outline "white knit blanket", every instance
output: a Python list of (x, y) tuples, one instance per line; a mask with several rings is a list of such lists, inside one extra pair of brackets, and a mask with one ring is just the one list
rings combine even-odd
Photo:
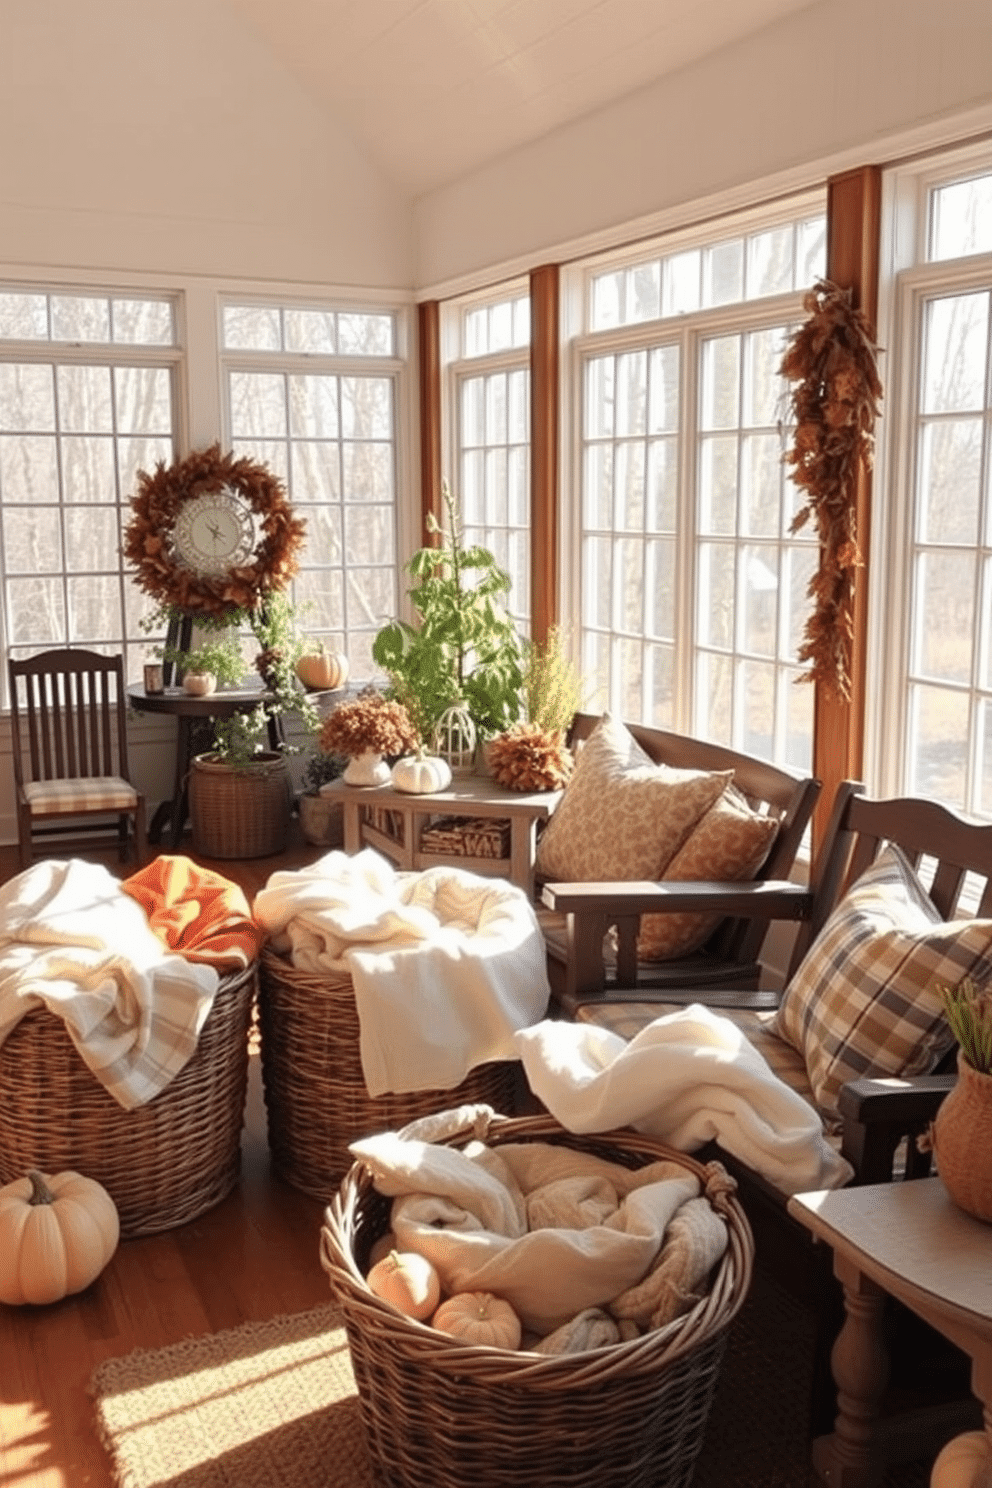
[(518, 1034), (516, 1043), (531, 1090), (563, 1126), (574, 1133), (591, 1133), (631, 1125), (677, 1149), (692, 1152), (714, 1138), (730, 1154), (736, 1156), (786, 1194), (841, 1186), (852, 1177), (852, 1168), (827, 1142), (817, 1111), (772, 1072), (766, 1061), (729, 1019), (699, 1004), (656, 1019), (628, 1042), (611, 1031), (597, 1027), (546, 1020)]
[(399, 872), (372, 848), (351, 856), (335, 850), (305, 869), (275, 872), (256, 897), (252, 912), (278, 952), (288, 953), (294, 965), (308, 972), (350, 973), (353, 981), (359, 1022), (362, 1067), (369, 1096), (454, 1087), (478, 1064), (517, 1057), (513, 1035), (544, 1016), (550, 995), (543, 938), (534, 911), (523, 891), (502, 879), (487, 878), (448, 866), (420, 872)]
[(0, 887), (0, 1044), (28, 1011), (43, 1006), (62, 1019), (80, 1057), (122, 1107), (129, 1110), (153, 1098), (182, 1069), (194, 1052), (219, 983), (217, 969), (167, 952), (141, 907), (102, 866), (73, 859), (40, 861)]

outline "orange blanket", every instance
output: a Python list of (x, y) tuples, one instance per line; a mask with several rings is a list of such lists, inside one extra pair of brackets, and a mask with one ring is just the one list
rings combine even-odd
[(162, 855), (121, 883), (121, 888), (143, 907), (151, 927), (167, 948), (183, 955), (189, 961), (211, 965), (222, 975), (242, 970), (259, 955), (265, 935), (254, 921), (242, 888), (217, 873), (199, 866), (186, 857)]

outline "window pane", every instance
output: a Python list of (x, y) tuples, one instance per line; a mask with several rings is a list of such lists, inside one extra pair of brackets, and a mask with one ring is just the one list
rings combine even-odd
[(955, 419), (925, 426), (922, 431), (919, 507), (920, 542), (949, 542), (974, 544), (978, 538), (983, 423), (978, 418), (969, 420)]
[(939, 260), (992, 251), (992, 175), (984, 175), (935, 189), (931, 196), (930, 258)]
[(71, 342), (110, 342), (110, 307), (108, 299), (82, 296), (51, 296), (51, 339)]
[(750, 236), (747, 241), (747, 292), (749, 298), (785, 293), (793, 288), (794, 265), (793, 256), (793, 233), (791, 225)]
[(37, 432), (55, 429), (54, 367), (45, 365), (0, 363), (0, 426), (6, 431)]
[(910, 728), (908, 741), (910, 788), (912, 792), (930, 796), (956, 809), (965, 807), (965, 790), (969, 703), (967, 694), (929, 686), (913, 686), (910, 690)]
[(703, 405), (702, 424), (705, 429), (720, 429), (736, 426), (739, 416), (740, 340), (738, 336), (712, 338), (703, 344)]
[(175, 328), (172, 302), (129, 299), (113, 299), (111, 303), (112, 333), (114, 342), (121, 344), (130, 344), (150, 346), (169, 346), (175, 343)]
[(49, 334), (48, 321), (48, 297), (40, 294), (9, 292), (0, 292), (0, 340), (22, 340), (47, 339)]
[(287, 309), (284, 316), (286, 349), (303, 354), (332, 355), (337, 349), (336, 323), (333, 312)]
[(58, 407), (60, 425), (63, 430), (94, 433), (100, 432), (113, 433), (113, 405), (110, 367), (61, 366), (57, 373)]
[(970, 680), (975, 632), (974, 621), (975, 559), (972, 554), (922, 554), (918, 562), (917, 586), (913, 614), (916, 636), (913, 670), (926, 678), (966, 683)]
[(923, 407), (924, 413), (939, 413), (978, 409), (984, 406), (985, 394), (988, 328), (989, 294), (958, 295), (928, 302), (925, 321)]

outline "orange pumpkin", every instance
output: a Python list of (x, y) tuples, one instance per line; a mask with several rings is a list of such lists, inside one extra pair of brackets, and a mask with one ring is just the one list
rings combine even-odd
[(415, 1252), (398, 1252), (393, 1250), (374, 1265), (368, 1273), (367, 1281), (371, 1291), (406, 1315), (419, 1320), (427, 1320), (437, 1307), (440, 1296), (440, 1283), (436, 1270), (429, 1260)]
[(347, 657), (342, 653), (331, 651), (322, 645), (317, 651), (307, 652), (300, 656), (296, 664), (296, 674), (307, 690), (314, 691), (336, 690), (344, 687), (349, 675), (349, 663)]
[(519, 1349), (523, 1327), (511, 1304), (489, 1292), (474, 1291), (454, 1294), (437, 1309), (431, 1321), (433, 1327), (450, 1334), (463, 1343), (490, 1346), (512, 1350)]

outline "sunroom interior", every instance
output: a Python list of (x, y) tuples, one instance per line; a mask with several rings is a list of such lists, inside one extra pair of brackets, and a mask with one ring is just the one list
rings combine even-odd
[[(352, 681), (375, 680), (371, 640), (388, 617), (407, 614), (404, 566), (450, 483), (469, 534), (495, 552), (513, 579), (508, 606), (526, 635), (558, 627), (585, 680), (587, 709), (701, 737), (816, 775), (824, 784), (808, 850), (814, 853), (838, 784), (855, 778), (874, 795), (927, 795), (970, 817), (992, 821), (992, 23), (987, 0), (751, 0), (700, 6), (657, 0), (174, 0), (170, 5), (0, 1), (0, 634), (6, 659), (65, 644), (121, 653), (134, 684), (154, 644), (118, 550), (137, 471), (216, 443), (265, 462), (284, 480), (311, 533), (292, 592), (307, 631), (349, 656)], [(874, 327), (884, 392), (872, 464), (856, 489), (860, 557), (848, 697), (803, 683), (798, 659), (818, 547), (784, 463), (790, 417), (780, 358), (819, 279), (846, 287)], [(175, 724), (142, 713), (129, 720), (132, 776), (153, 809), (170, 794)], [(0, 844), (18, 841), (5, 669), (0, 684)], [(64, 1443), (47, 1475), (42, 1457), (10, 1458), (19, 1488), (73, 1483)], [(260, 1306), (308, 1306), (308, 1287), (291, 1283)], [(314, 1219), (294, 1198), (278, 1227)], [(239, 1305), (218, 1302), (211, 1327), (236, 1319)]]

